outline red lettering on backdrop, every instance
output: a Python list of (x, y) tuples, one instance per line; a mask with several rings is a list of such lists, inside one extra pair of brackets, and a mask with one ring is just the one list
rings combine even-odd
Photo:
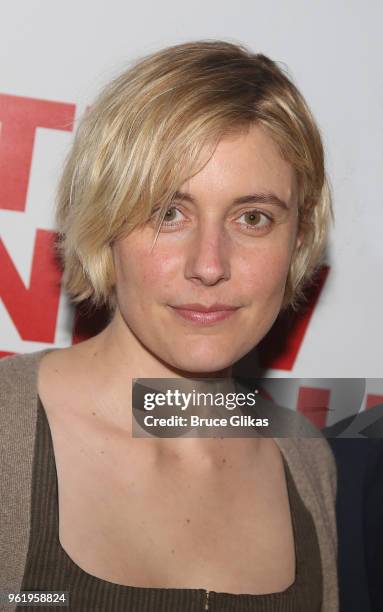
[(279, 316), (268, 334), (258, 347), (258, 352), (260, 364), (262, 368), (278, 369), (285, 370), (292, 370), (304, 338), (307, 329), (330, 269), (329, 266), (322, 266), (318, 272), (315, 282), (306, 292), (307, 300), (306, 306), (296, 313), (289, 311)]
[(37, 229), (31, 271), (29, 287), (26, 287), (15, 266), (2, 240), (0, 240), (0, 267), (1, 271), (0, 284), (0, 296), (22, 340), (46, 343), (54, 343), (60, 293), (61, 272), (53, 254), (53, 244), (56, 234), (52, 231)]
[(330, 394), (330, 389), (311, 388), (302, 386), (299, 389), (297, 404), (297, 411), (301, 413), (311, 421), (313, 425), (320, 429), (326, 426), (327, 416), (329, 406)]
[(25, 207), (36, 128), (40, 127), (68, 131), (72, 131), (75, 111), (75, 105), (64, 103), (16, 96), (0, 94), (0, 120), (1, 128), (0, 151), (0, 208), (18, 211), (24, 211)]
[(368, 394), (366, 400), (366, 410), (374, 407), (378, 405), (383, 404), (383, 395)]

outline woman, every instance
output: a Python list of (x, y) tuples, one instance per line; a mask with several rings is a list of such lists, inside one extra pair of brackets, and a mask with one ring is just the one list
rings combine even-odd
[(301, 95), (283, 72), (269, 59), (227, 42), (205, 41), (177, 45), (143, 59), (107, 86), (82, 120), (64, 170), (58, 192), (59, 251), (64, 261), (64, 284), (74, 301), (88, 300), (110, 307), (110, 322), (99, 335), (72, 347), (2, 360), (3, 413), (9, 436), (5, 451), (7, 504), (2, 533), (8, 561), (1, 580), (7, 590), (69, 590), (72, 610), (318, 610), (337, 611), (336, 544), (334, 513), (334, 464), (324, 439), (222, 438), (137, 438), (132, 436), (132, 378), (221, 379), (226, 390), (233, 365), (264, 337), (282, 308), (297, 304), (304, 284), (313, 274), (323, 249), (330, 212), (320, 135)]

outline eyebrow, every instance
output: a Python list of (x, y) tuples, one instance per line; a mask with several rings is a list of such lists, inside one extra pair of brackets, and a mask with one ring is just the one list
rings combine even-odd
[[(271, 192), (263, 192), (261, 193), (253, 193), (238, 197), (233, 200), (233, 204), (237, 205), (255, 203), (277, 205), (285, 210), (289, 210), (287, 203), (282, 200), (275, 194)], [(189, 202), (195, 205), (196, 201), (190, 194), (188, 194), (180, 191), (176, 191), (173, 197), (173, 200), (181, 200)]]

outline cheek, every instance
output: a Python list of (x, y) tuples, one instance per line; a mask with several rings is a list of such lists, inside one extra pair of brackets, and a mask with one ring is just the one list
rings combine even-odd
[(115, 260), (117, 287), (119, 293), (126, 296), (134, 294), (141, 296), (142, 301), (146, 301), (145, 297), (149, 292), (152, 296), (166, 293), (167, 288), (172, 287), (180, 268), (180, 262), (178, 257), (174, 255), (174, 250), (171, 251), (159, 250), (156, 245), (151, 254), (146, 245), (144, 248), (140, 243), (132, 245), (126, 241), (118, 246), (115, 253)]
[(240, 261), (240, 276), (248, 290), (249, 298), (253, 297), (267, 301), (275, 297), (279, 297), (283, 294), (290, 265), (290, 261), (289, 248), (284, 248), (258, 250)]

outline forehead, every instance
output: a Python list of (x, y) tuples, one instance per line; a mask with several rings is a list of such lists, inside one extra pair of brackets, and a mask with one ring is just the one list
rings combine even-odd
[(295, 197), (297, 188), (295, 172), (291, 164), (282, 158), (277, 145), (265, 129), (258, 125), (252, 125), (245, 131), (229, 135), (222, 138), (213, 150), (207, 146), (202, 149), (198, 165), (201, 169), (192, 177), (183, 183), (181, 190), (192, 195), (197, 198), (209, 192), (210, 198), (214, 195), (226, 198), (237, 197), (245, 192), (274, 192), (281, 200), (290, 201)]

